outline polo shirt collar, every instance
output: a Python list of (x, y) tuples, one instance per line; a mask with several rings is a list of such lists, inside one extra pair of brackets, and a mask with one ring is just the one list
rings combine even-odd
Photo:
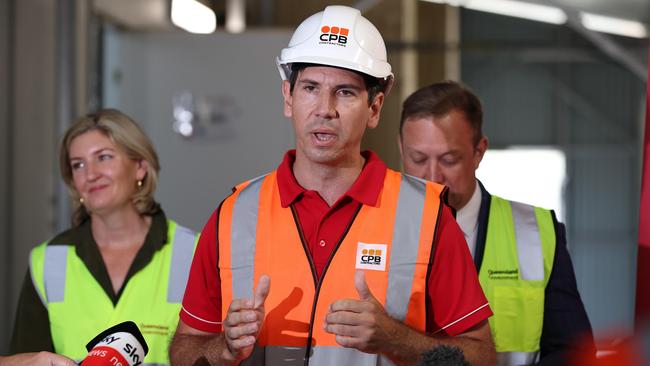
[[(387, 168), (385, 164), (376, 154), (369, 150), (361, 152), (361, 155), (366, 159), (363, 169), (355, 181), (345, 195), (362, 204), (370, 206), (377, 206), (382, 188)], [(283, 160), (277, 170), (277, 178), (281, 203), (282, 207), (287, 207), (299, 199), (307, 190), (298, 183), (293, 173), (293, 167), (296, 157), (296, 150), (289, 150), (285, 155)]]
[[(152, 222), (142, 247), (149, 258), (157, 251), (162, 248), (167, 241), (167, 220), (164, 211), (160, 210), (151, 216)], [(76, 246), (78, 252), (82, 252), (92, 251), (98, 248), (91, 231), (91, 227), (90, 218), (87, 218), (77, 227), (70, 230), (65, 233), (66, 239), (57, 239), (52, 241), (69, 244)]]

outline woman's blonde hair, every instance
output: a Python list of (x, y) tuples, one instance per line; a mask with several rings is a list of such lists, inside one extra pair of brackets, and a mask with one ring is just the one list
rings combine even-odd
[(130, 159), (137, 161), (143, 160), (147, 162), (147, 172), (142, 181), (142, 185), (134, 195), (132, 201), (137, 211), (142, 215), (151, 215), (159, 211), (159, 205), (153, 200), (158, 181), (158, 173), (160, 168), (157, 154), (151, 142), (142, 129), (127, 115), (117, 109), (103, 109), (78, 119), (66, 131), (60, 147), (59, 161), (62, 177), (67, 187), (72, 200), (73, 208), (72, 222), (75, 227), (83, 222), (89, 215), (85, 208), (80, 202), (80, 197), (73, 184), (72, 169), (70, 163), (69, 151), (72, 141), (77, 137), (90, 131), (99, 131), (109, 138), (117, 147), (123, 150)]

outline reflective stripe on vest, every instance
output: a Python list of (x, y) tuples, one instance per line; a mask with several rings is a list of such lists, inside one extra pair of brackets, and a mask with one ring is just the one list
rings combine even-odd
[(254, 268), (256, 230), (258, 218), (258, 208), (260, 189), (265, 175), (252, 180), (248, 186), (244, 188), (234, 206), (231, 233), (232, 231), (232, 241), (238, 245), (232, 247), (231, 256), (233, 283), (237, 285), (232, 287), (233, 298), (249, 298), (253, 295), (254, 281), (254, 274), (250, 269)]
[[(426, 274), (431, 254), (434, 230), (440, 204), (439, 197), (442, 187), (415, 178), (388, 171), (381, 199), (381, 207), (362, 207), (345, 237), (332, 255), (318, 287), (314, 289), (313, 270), (305, 266), (307, 259), (290, 208), (280, 208), (275, 172), (238, 186), (236, 192), (222, 204), (219, 228), (220, 253), (225, 253), (220, 260), (224, 301), (222, 305), (225, 309), (232, 299), (253, 297), (255, 281), (263, 273), (259, 266), (271, 271), (283, 271), (288, 273), (275, 272), (281, 279), (271, 277), (271, 291), (267, 300), (265, 324), (254, 352), (243, 364), (250, 365), (302, 364), (361, 365), (393, 365), (388, 360), (378, 356), (340, 347), (320, 327), (327, 304), (321, 298), (335, 289), (341, 292), (341, 299), (350, 293), (357, 297), (351, 276), (344, 286), (335, 276), (344, 268), (354, 270), (354, 254), (359, 254), (358, 243), (381, 245), (388, 249), (382, 258), (388, 262), (383, 271), (365, 270), (369, 286), (384, 286), (383, 290), (374, 288), (373, 292), (391, 316), (421, 330), (425, 328), (425, 300)], [(276, 262), (270, 258), (288, 259), (291, 266), (278, 269)], [(284, 245), (271, 243), (277, 235), (291, 239)], [(420, 229), (423, 221), (430, 223), (426, 228)], [(385, 216), (388, 221), (373, 220)], [(294, 324), (290, 329), (282, 330), (288, 324)], [(296, 338), (286, 334), (296, 331)], [(367, 230), (366, 224), (378, 230)], [(305, 363), (305, 356), (309, 349), (310, 355)], [(276, 327), (266, 324), (275, 321)], [(375, 235), (372, 231), (382, 231)], [(278, 319), (276, 313), (283, 314)]]
[(68, 246), (62, 245), (51, 245), (46, 247), (45, 252), (44, 268), (45, 286), (45, 297), (48, 303), (64, 301), (66, 276), (66, 270), (68, 250)]
[(539, 352), (498, 352), (497, 355), (497, 365), (504, 366), (508, 365), (511, 366), (532, 365), (539, 361)]
[(491, 200), (484, 256), (479, 275), (480, 282), (494, 314), (489, 320), (498, 355), (498, 365), (520, 365), (534, 363), (539, 357), (539, 345), (543, 323), (544, 293), (551, 272), (555, 248), (555, 235), (551, 211), (521, 203), (508, 201), (493, 195)]
[(35, 287), (48, 311), (51, 333), (55, 351), (73, 359), (80, 360), (86, 356), (85, 343), (110, 326), (126, 320), (132, 320), (138, 325), (149, 346), (149, 353), (145, 359), (145, 365), (168, 365), (168, 346), (178, 321), (178, 314), (197, 238), (193, 232), (169, 220), (167, 227), (167, 237), (170, 241), (154, 253), (149, 263), (132, 276), (123, 286), (119, 301), (114, 304), (77, 254), (74, 246), (43, 243), (31, 251), (30, 270)]
[(168, 282), (167, 299), (168, 303), (181, 303), (182, 301), (189, 274), (194, 252), (194, 245), (196, 238), (196, 233), (177, 224), (173, 241), (169, 278)]
[(377, 355), (360, 352), (354, 349), (330, 346), (317, 346), (312, 348), (308, 363), (305, 360), (305, 347), (300, 347), (265, 346), (267, 347), (256, 347), (253, 351), (252, 355), (241, 364), (244, 365), (265, 365), (273, 366), (277, 365), (288, 366), (303, 366), (307, 364), (314, 365), (331, 365), (346, 366), (350, 365), (359, 366), (391, 366), (395, 365), (391, 361), (384, 357), (377, 357)]
[(521, 280), (544, 280), (544, 268), (541, 239), (539, 233), (537, 222), (533, 206), (511, 201), (512, 217), (513, 217), (519, 264), (519, 271)]
[(416, 178), (409, 176), (403, 175), (400, 187), (393, 241), (393, 245), (398, 245), (401, 250), (393, 251), (389, 266), (387, 294), (385, 310), (393, 318), (401, 321), (405, 320), (411, 292), (411, 281), (403, 281), (404, 278), (412, 279), (418, 250), (418, 245), (409, 245), (409, 243), (419, 243), (420, 228), (424, 203), (423, 198), (425, 194), (425, 184)]

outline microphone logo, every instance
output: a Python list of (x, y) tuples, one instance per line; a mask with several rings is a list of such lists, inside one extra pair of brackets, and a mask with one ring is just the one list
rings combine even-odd
[(148, 347), (136, 325), (132, 322), (124, 322), (108, 329), (97, 336), (86, 347), (90, 351), (82, 363), (83, 366), (137, 366), (142, 365), (144, 358), (148, 351)]

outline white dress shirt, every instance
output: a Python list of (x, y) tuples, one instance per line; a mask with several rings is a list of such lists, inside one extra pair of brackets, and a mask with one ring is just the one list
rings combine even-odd
[(478, 226), (478, 218), (480, 209), (482, 193), (478, 183), (478, 181), (476, 181), (474, 192), (466, 205), (457, 211), (456, 219), (461, 229), (462, 230), (472, 256), (474, 258), (476, 247), (476, 242)]

